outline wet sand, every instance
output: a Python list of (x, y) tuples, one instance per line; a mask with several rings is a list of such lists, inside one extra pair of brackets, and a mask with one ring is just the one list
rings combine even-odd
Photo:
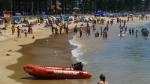
[(62, 84), (75, 84), (80, 81), (74, 80), (39, 80), (32, 77), (23, 71), (23, 66), (27, 64), (42, 65), (47, 65), (47, 66), (51, 65), (58, 66), (56, 65), (63, 66), (69, 66), (73, 63), (72, 58), (71, 51), (73, 48), (74, 47), (69, 44), (68, 40), (72, 38), (73, 35), (71, 34), (68, 35), (64, 34), (56, 37), (51, 36), (45, 39), (36, 40), (34, 43), (27, 45), (20, 45), (23, 47), (18, 52), (22, 53), (24, 55), (22, 57), (18, 59), (18, 63), (17, 64), (11, 65), (7, 67), (8, 69), (14, 71), (14, 74), (11, 75), (10, 78), (13, 79), (18, 82), (25, 84), (42, 84), (40, 83), (47, 84), (57, 84), (61, 83)]

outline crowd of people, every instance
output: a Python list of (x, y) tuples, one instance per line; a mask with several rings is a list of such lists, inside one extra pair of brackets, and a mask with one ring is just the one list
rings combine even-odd
[[(106, 39), (108, 38), (109, 30), (114, 23), (117, 24), (119, 24), (120, 31), (120, 35), (118, 36), (122, 37), (125, 35), (123, 34), (129, 33), (129, 35), (135, 35), (137, 38), (139, 34), (139, 31), (141, 30), (133, 28), (128, 28), (127, 22), (135, 20), (134, 19), (132, 15), (132, 17), (130, 16), (126, 17), (126, 19), (123, 19), (119, 17), (109, 17), (104, 18), (102, 17), (92, 16), (87, 19), (82, 19), (78, 17), (80, 16), (74, 16), (74, 20), (70, 21), (69, 20), (65, 21), (63, 19), (57, 18), (58, 19), (49, 18), (49, 17), (45, 20), (41, 17), (36, 19), (38, 20), (34, 23), (29, 23), (27, 18), (20, 22), (23, 23), (27, 25), (27, 27), (28, 28), (24, 29), (20, 26), (15, 25), (17, 24), (12, 24), (11, 31), (12, 29), (12, 34), (13, 36), (16, 32), (17, 34), (17, 38), (19, 38), (21, 37), (21, 33), (24, 33), (24, 36), (27, 37), (29, 33), (30, 34), (33, 34), (33, 31), (32, 26), (38, 24), (45, 24), (45, 26), (43, 27), (50, 28), (53, 35), (58, 36), (56, 35), (64, 33), (68, 34), (70, 30), (69, 26), (71, 23), (76, 24), (73, 29), (73, 31), (77, 34), (79, 34), (79, 37), (82, 38), (83, 36), (84, 35), (89, 36), (94, 35), (96, 37), (103, 37), (101, 38)], [(149, 36), (149, 32), (147, 28), (142, 28), (141, 31), (141, 35), (145, 37), (147, 37)], [(143, 17), (139, 17), (139, 20), (143, 20)], [(103, 25), (98, 28), (97, 29), (97, 25)], [(147, 21), (148, 18), (149, 17), (145, 17)]]
[[(130, 21), (133, 21), (134, 18), (132, 17), (127, 17), (127, 19), (126, 20), (119, 18), (112, 18), (108, 20), (107, 20), (103, 18), (99, 19), (101, 18), (96, 18), (96, 17), (92, 20), (90, 20), (83, 22), (87, 25), (83, 27), (85, 28), (81, 27), (77, 27), (77, 25), (75, 26), (74, 31), (75, 33), (79, 34), (80, 39), (82, 36), (83, 38), (83, 35), (87, 36), (91, 36), (92, 33), (95, 37), (103, 37), (101, 38), (106, 39), (108, 38), (109, 30), (112, 26), (115, 23), (119, 25), (119, 31), (120, 29), (119, 33), (120, 31), (119, 35), (121, 39), (123, 37), (127, 34), (137, 37), (140, 35), (140, 32), (139, 32), (141, 29), (141, 35), (144, 37), (148, 37), (149, 35), (149, 30), (146, 28), (132, 28), (128, 27), (128, 24), (126, 24)], [(97, 28), (97, 25), (100, 25), (100, 28)], [(81, 26), (83, 25), (82, 23)]]
[(16, 32), (17, 34), (17, 38), (21, 38), (21, 33), (24, 33), (24, 37), (25, 35), (26, 39), (28, 34), (33, 34), (33, 32), (32, 28), (30, 24), (28, 25), (28, 29), (23, 29), (19, 26), (15, 27), (15, 24), (13, 24), (11, 28), (12, 32), (12, 34), (13, 36)]

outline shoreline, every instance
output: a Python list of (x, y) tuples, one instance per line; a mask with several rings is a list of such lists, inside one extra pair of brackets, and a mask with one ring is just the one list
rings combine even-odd
[[(48, 37), (50, 34), (50, 32), (49, 31), (41, 30), (39, 31), (34, 33), (35, 37), (35, 39), (32, 39), (32, 35), (29, 35), (28, 38), (24, 38), (24, 37), (17, 39), (10, 38), (10, 39), (3, 41), (0, 42), (1, 47), (0, 51), (1, 53), (1, 57), (0, 61), (1, 67), (0, 65), (1, 73), (2, 73), (0, 79), (0, 83), (5, 84), (10, 84), (8, 83), (15, 84), (21, 84), (17, 82), (12, 79), (9, 78), (7, 78), (15, 72), (8, 69), (7, 70), (7, 66), (15, 64), (18, 62), (18, 58), (22, 57), (22, 54), (17, 51), (19, 50), (23, 47), (19, 45), (25, 45), (33, 43), (38, 39), (40, 39)], [(39, 36), (38, 34), (40, 33), (41, 35)]]
[(79, 49), (83, 46), (79, 43), (81, 42), (77, 42), (79, 41), (75, 38), (77, 38), (75, 34), (71, 40), (69, 40), (70, 45), (75, 46), (75, 48), (71, 50), (72, 55), (74, 63), (75, 62), (83, 62), (83, 64), (85, 64), (87, 63), (79, 59), (79, 56), (83, 53), (79, 52)]
[[(65, 34), (59, 35), (55, 38), (51, 37), (51, 34), (50, 37), (36, 40), (34, 43), (29, 44), (25, 45), (20, 45), (24, 48), (21, 48), (18, 52), (22, 53), (24, 55), (18, 59), (18, 63), (11, 65), (7, 66), (7, 69), (15, 71), (9, 78), (13, 79), (21, 84), (39, 84), (43, 83), (48, 84), (76, 84), (84, 82), (87, 82), (91, 80), (89, 79), (83, 79), (79, 80), (75, 79), (68, 79), (56, 80), (58, 79), (50, 80), (45, 80), (37, 79), (29, 75), (23, 71), (23, 66), (21, 65), (28, 64), (38, 65), (49, 66), (70, 66), (74, 63), (73, 61), (74, 59), (71, 52), (72, 50), (76, 49), (76, 46), (69, 43), (69, 40), (72, 40), (74, 35), (73, 33), (69, 33), (69, 35)], [(48, 39), (51, 45), (47, 44), (45, 44), (45, 40), (46, 42)], [(65, 49), (65, 50), (63, 49), (64, 47)], [(18, 67), (20, 68), (15, 68)], [(44, 51), (43, 49), (44, 47)], [(31, 50), (28, 50), (29, 49)], [(32, 56), (34, 57), (31, 57)], [(41, 59), (42, 58), (44, 59)], [(28, 60), (29, 59), (31, 60)]]
[[(23, 65), (29, 64), (38, 65), (42, 65), (49, 66), (47, 65), (56, 66), (69, 66), (73, 63), (72, 60), (71, 52), (70, 52), (72, 48), (70, 47), (73, 47), (69, 44), (68, 40), (69, 40), (71, 36), (65, 35), (67, 34), (62, 34), (55, 38), (51, 37), (46, 38), (37, 40), (34, 43), (26, 45), (21, 45), (24, 47), (18, 51), (24, 55), (22, 57), (18, 59), (18, 63), (16, 64), (11, 65), (7, 67), (9, 69), (15, 71), (15, 73), (8, 77), (15, 79), (17, 82), (21, 82), (23, 84), (29, 84), (34, 82), (36, 84), (40, 84), (39, 81), (35, 81), (33, 80), (37, 80), (23, 71)], [(51, 82), (56, 82), (56, 84), (60, 81), (49, 80), (45, 80), (47, 81), (39, 80), (46, 83)], [(48, 40), (49, 40), (49, 43), (47, 44), (44, 43)], [(66, 81), (63, 82), (67, 82), (63, 84), (65, 84), (68, 82)], [(17, 70), (16, 67), (19, 67)], [(65, 50), (62, 49), (65, 48)], [(31, 82), (26, 82), (29, 81)], [(68, 38), (66, 38), (67, 36)], [(62, 79), (61, 81), (63, 81)]]
[[(14, 72), (9, 75), (8, 74), (9, 78), (10, 78), (17, 81), (11, 84), (17, 84), (15, 83), (22, 84), (30, 84), (26, 82), (28, 81), (37, 82), (36, 84), (39, 82), (33, 80), (35, 79), (33, 78), (29, 75), (23, 71), (23, 66), (27, 64), (39, 65), (54, 66), (71, 66), (72, 63), (73, 65), (73, 57), (71, 51), (72, 50), (73, 50), (75, 46), (71, 45), (69, 42), (73, 37), (73, 33), (71, 33), (71, 31), (68, 35), (63, 33), (64, 34), (59, 35), (55, 37), (54, 38), (52, 34), (51, 36), (51, 32), (47, 32), (45, 37), (39, 39), (39, 38), (32, 42), (27, 44), (19, 44), (20, 48), (16, 50), (16, 53), (18, 53), (22, 55), (16, 58), (15, 58), (17, 62), (13, 63), (14, 64), (7, 65), (7, 69), (12, 71)], [(66, 83), (63, 84), (70, 84), (70, 81), (66, 81), (60, 80)], [(73, 26), (74, 28), (74, 25), (70, 26), (70, 32)], [(46, 57), (49, 53), (52, 57)], [(45, 47), (49, 46), (47, 45), (51, 45), (49, 49)], [(59, 81), (53, 80), (52, 82), (61, 82)], [(42, 47), (46, 49), (39, 48), (41, 47), (44, 46)], [(42, 57), (43, 55), (43, 59), (41, 62)], [(57, 57), (59, 56), (57, 55), (63, 55), (61, 56)], [(29, 57), (29, 56), (33, 56), (34, 57)], [(51, 81), (47, 81), (45, 82), (49, 82)], [(42, 51), (42, 49), (43, 50), (43, 54)], [(31, 51), (28, 50), (30, 49)], [(50, 53), (51, 51), (51, 55)], [(72, 80), (71, 82), (73, 82)], [(53, 46), (54, 45), (56, 46)], [(63, 48), (65, 49), (62, 49)], [(47, 50), (49, 51), (46, 51)], [(61, 53), (62, 52), (64, 53)], [(48, 54), (45, 54), (46, 53)], [(64, 56), (65, 55), (67, 56)], [(47, 60), (48, 59), (50, 60)], [(59, 62), (56, 62), (57, 61)], [(75, 84), (75, 81), (74, 82)]]

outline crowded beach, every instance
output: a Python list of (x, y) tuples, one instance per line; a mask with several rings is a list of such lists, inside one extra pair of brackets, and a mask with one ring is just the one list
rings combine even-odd
[[(36, 40), (45, 38), (50, 37), (54, 39), (58, 39), (59, 36), (64, 35), (64, 34), (68, 36), (72, 33), (78, 37), (80, 39), (86, 38), (92, 35), (93, 34), (95, 39), (101, 38), (105, 40), (109, 39), (109, 30), (111, 27), (111, 25), (119, 24), (119, 30), (118, 38), (122, 38), (127, 34), (134, 36), (137, 38), (141, 35), (142, 36), (146, 39), (148, 39), (149, 33), (148, 29), (146, 28), (139, 29), (133, 28), (128, 28), (128, 27), (127, 23), (134, 22), (144, 21), (148, 21), (150, 16), (146, 15), (132, 15), (134, 14), (122, 15), (116, 16), (112, 14), (108, 14), (104, 16), (90, 15), (77, 15), (79, 14), (71, 15), (52, 15), (32, 16), (18, 16), (10, 17), (8, 13), (7, 12), (4, 18), (3, 16), (0, 20), (0, 42), (1, 48), (0, 50), (1, 54), (0, 65), (1, 73), (5, 73), (6, 74), (2, 74), (0, 83), (6, 84), (10, 83), (15, 84), (20, 84), (18, 83), (17, 83), (13, 80), (7, 77), (14, 73), (6, 68), (8, 66), (17, 63), (17, 59), (22, 57), (22, 53), (18, 52), (22, 47), (19, 45), (25, 45), (30, 44), (35, 42)], [(104, 77), (103, 73), (100, 77), (100, 79), (105, 79), (105, 75)], [(103, 25), (99, 28), (96, 28), (96, 25)], [(54, 60), (57, 61), (57, 59)]]

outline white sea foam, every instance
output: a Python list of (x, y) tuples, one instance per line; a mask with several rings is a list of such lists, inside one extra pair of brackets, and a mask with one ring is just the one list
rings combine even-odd
[(84, 60), (79, 57), (83, 55), (82, 49), (81, 51), (82, 45), (82, 44), (77, 41), (75, 35), (72, 40), (69, 40), (69, 43), (72, 45), (78, 47), (76, 48), (71, 51), (72, 53), (72, 55), (75, 60), (75, 61), (79, 62), (83, 62), (83, 64), (87, 64)]

